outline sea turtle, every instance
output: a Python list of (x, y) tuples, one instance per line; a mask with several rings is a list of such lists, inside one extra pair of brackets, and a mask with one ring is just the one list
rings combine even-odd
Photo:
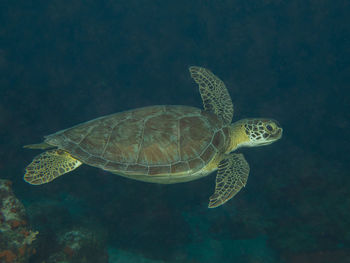
[(168, 184), (190, 181), (204, 177), (217, 170), (215, 192), (210, 198), (208, 207), (212, 208), (220, 206), (236, 195), (247, 182), (249, 171), (249, 166), (242, 154), (232, 152), (242, 146), (259, 146), (271, 144), (282, 137), (282, 129), (276, 121), (264, 118), (244, 119), (232, 124), (233, 106), (230, 96), (223, 82), (210, 71), (204, 68), (193, 66), (189, 68), (191, 76), (198, 85), (204, 106), (204, 110), (187, 106), (174, 106), (164, 105), (144, 107), (101, 117), (46, 136), (43, 143), (24, 146), (33, 149), (50, 149), (37, 156), (33, 160), (26, 168), (24, 180), (30, 184), (37, 185), (47, 183), (62, 175), (75, 169), (84, 163), (132, 179), (155, 183)]

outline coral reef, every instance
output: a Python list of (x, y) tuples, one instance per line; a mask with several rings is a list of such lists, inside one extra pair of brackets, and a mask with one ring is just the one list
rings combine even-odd
[(106, 244), (106, 231), (96, 221), (92, 220), (90, 215), (85, 213), (84, 204), (77, 198), (68, 193), (62, 193), (55, 199), (45, 198), (27, 202), (26, 205), (29, 220), (35, 228), (41, 232), (36, 242), (36, 246), (38, 253), (31, 258), (31, 263), (43, 262), (48, 263), (85, 263), (89, 262), (98, 263), (108, 263), (108, 256)]
[(25, 208), (21, 202), (14, 195), (11, 187), (12, 185), (11, 181), (0, 179), (0, 262), (9, 263), (20, 263), (27, 262), (30, 256), (36, 253), (36, 251), (33, 242), (36, 238), (38, 232), (31, 230), (27, 221)]
[(104, 246), (100, 239), (98, 239), (94, 233), (86, 229), (80, 228), (74, 228), (68, 231), (58, 234), (55, 246), (55, 250), (49, 257), (46, 261), (48, 263), (55, 263), (59, 262), (72, 263), (82, 263), (86, 262), (103, 263), (108, 263), (108, 255), (107, 250)]

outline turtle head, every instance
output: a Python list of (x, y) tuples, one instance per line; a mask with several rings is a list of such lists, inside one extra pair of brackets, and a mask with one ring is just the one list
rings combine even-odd
[(282, 137), (283, 130), (277, 121), (271, 119), (256, 118), (252, 119), (244, 119), (236, 122), (232, 124), (231, 129), (231, 145), (229, 151), (232, 151), (240, 147), (251, 147), (268, 145), (278, 140)]

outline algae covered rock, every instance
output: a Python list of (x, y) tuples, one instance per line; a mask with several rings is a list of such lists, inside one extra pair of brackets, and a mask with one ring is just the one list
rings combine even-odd
[(56, 263), (60, 262), (71, 263), (83, 263), (87, 262), (102, 263), (108, 263), (108, 255), (107, 250), (104, 245), (100, 238), (96, 236), (96, 234), (92, 232), (87, 229), (81, 228), (74, 228), (64, 232), (62, 232), (57, 235), (56, 245), (56, 251), (49, 256), (47, 263)]
[(27, 262), (30, 256), (36, 252), (33, 242), (36, 238), (38, 232), (32, 230), (28, 224), (25, 209), (22, 203), (17, 199), (12, 190), (12, 181), (0, 179), (0, 262), (9, 263), (18, 263)]

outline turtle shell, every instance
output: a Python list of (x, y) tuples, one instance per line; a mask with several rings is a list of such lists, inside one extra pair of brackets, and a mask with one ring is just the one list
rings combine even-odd
[(183, 106), (149, 106), (101, 117), (55, 133), (46, 137), (45, 142), (68, 152), (74, 157), (86, 164), (119, 174), (142, 180), (140, 176), (146, 177), (157, 176), (176, 176), (191, 175), (208, 164), (218, 152), (224, 152), (229, 129), (224, 127), (222, 122), (216, 115), (193, 107)]

